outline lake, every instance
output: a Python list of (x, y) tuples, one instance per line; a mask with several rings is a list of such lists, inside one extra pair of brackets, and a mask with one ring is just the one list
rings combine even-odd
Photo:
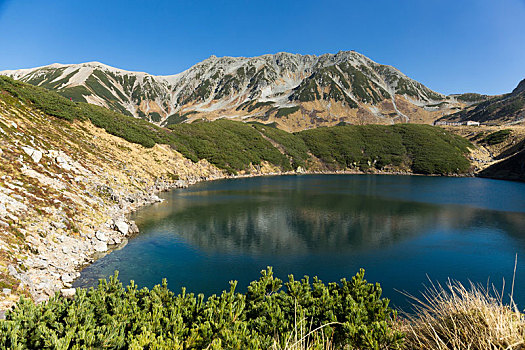
[(276, 275), (283, 280), (291, 273), (297, 278), (305, 275), (318, 276), (325, 282), (338, 281), (344, 277), (349, 279), (362, 267), (369, 282), (381, 282), (384, 294), (399, 308), (410, 308), (407, 299), (400, 290), (417, 296), (431, 280), (443, 283), (449, 278), (463, 282), (492, 283), (501, 291), (503, 278), (506, 282), (505, 295), (510, 294), (516, 253), (518, 257), (514, 296), (521, 309), (525, 304), (525, 183), (473, 178), (373, 175), (292, 175), (212, 181), (162, 194), (165, 202), (141, 209), (133, 217), (141, 231), (123, 249), (110, 253), (84, 269), (74, 287), (96, 285), (98, 279), (108, 277), (118, 270), (120, 280), (126, 284), (132, 279), (140, 286), (151, 287), (167, 277), (169, 287), (177, 293), (184, 285), (188, 291), (209, 295), (229, 288), (229, 280), (239, 280), (238, 290), (244, 292), (250, 281), (257, 279), (262, 269), (272, 265)]

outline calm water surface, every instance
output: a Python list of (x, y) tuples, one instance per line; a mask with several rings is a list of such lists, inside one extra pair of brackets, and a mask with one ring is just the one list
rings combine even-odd
[(385, 294), (397, 307), (408, 308), (407, 299), (398, 290), (417, 295), (428, 283), (428, 278), (445, 283), (448, 277), (465, 282), (494, 283), (501, 291), (502, 281), (506, 281), (505, 295), (509, 295), (516, 253), (518, 261), (514, 295), (521, 308), (525, 305), (525, 184), (476, 178), (461, 178), (371, 175), (306, 175), (251, 178), (210, 182), (163, 194), (166, 201), (140, 210), (134, 217), (141, 232), (122, 249), (113, 252), (84, 269), (75, 286), (89, 286), (119, 270), (122, 282), (133, 280), (140, 286), (152, 287), (166, 277), (171, 289), (178, 292), (183, 285), (191, 292), (217, 293), (229, 287), (228, 280), (239, 280), (239, 291), (245, 291), (249, 282), (258, 278), (259, 272), (267, 266), (273, 266), (277, 276), (286, 279), (288, 274), (318, 276), (326, 282), (352, 277), (361, 267), (366, 268), (366, 280), (381, 283)]

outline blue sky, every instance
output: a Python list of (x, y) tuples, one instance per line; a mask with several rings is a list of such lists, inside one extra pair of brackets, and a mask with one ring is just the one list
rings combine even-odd
[(56, 62), (71, 63), (98, 61), (124, 69), (165, 75), (177, 73), (210, 56), (252, 56), (283, 51), (304, 54), (335, 53), (340, 50), (355, 50), (380, 63), (393, 65), (409, 76), (442, 93), (475, 92), (494, 94), (509, 92), (525, 77), (525, 0), (445, 0), (309, 1), (268, 1), (142, 1), (0, 0), (0, 70), (34, 67)]

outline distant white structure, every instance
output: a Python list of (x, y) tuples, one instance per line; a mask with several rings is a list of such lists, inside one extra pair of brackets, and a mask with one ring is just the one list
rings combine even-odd
[(480, 122), (474, 121), (459, 122), (441, 121), (436, 121), (435, 120), (434, 125), (439, 126), (439, 125), (454, 126), (459, 126), (463, 125), (472, 126), (480, 126)]
[(438, 125), (455, 126), (460, 126), (464, 124), (461, 122), (457, 122), (441, 121), (437, 121), (433, 123), (435, 124), (433, 125), (440, 126)]

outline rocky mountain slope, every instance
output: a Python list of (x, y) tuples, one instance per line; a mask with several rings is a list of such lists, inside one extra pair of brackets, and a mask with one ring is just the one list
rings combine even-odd
[(460, 111), (444, 117), (439, 120), (456, 121), (464, 121), (469, 120), (478, 121), (487, 125), (506, 125), (521, 124), (525, 123), (525, 78), (518, 85), (511, 93), (488, 98), (481, 95), (469, 94), (466, 98), (474, 102), (472, 105)]
[(379, 64), (354, 51), (348, 51), (318, 56), (281, 53), (250, 58), (238, 57), (210, 57), (181, 73), (169, 76), (154, 76), (146, 73), (125, 71), (95, 62), (67, 65), (57, 64), (36, 68), (0, 72), (16, 79), (53, 90), (75, 101), (82, 101), (100, 105), (125, 114), (145, 119), (159, 125), (166, 125), (201, 119), (232, 118), (246, 121), (275, 122), (283, 129), (292, 131), (347, 122), (354, 124), (409, 122), (428, 123), (464, 105), (466, 101), (434, 92), (418, 82), (411, 79), (393, 67)]
[(157, 200), (155, 192), (204, 180), (226, 177), (231, 174), (244, 175), (307, 171), (445, 174), (464, 174), (471, 171), (467, 156), (471, 147), (469, 142), (440, 128), (427, 125), (348, 125), (313, 129), (295, 133), (289, 133), (266, 124), (237, 122), (228, 120), (175, 125), (164, 128), (90, 104), (70, 101), (54, 92), (0, 76), (0, 226), (0, 288), (7, 289), (0, 294), (0, 311), (19, 294), (27, 293), (37, 300), (43, 300), (62, 288), (66, 294), (80, 266), (124, 241), (127, 235), (135, 231), (125, 215), (132, 210)]
[(48, 115), (28, 101), (15, 97), (0, 87), (0, 313), (21, 294), (28, 294), (36, 300), (46, 299), (60, 289), (67, 293), (79, 268), (100, 254), (124, 244), (127, 236), (135, 231), (134, 224), (126, 219), (126, 214), (138, 207), (158, 200), (158, 191), (202, 180), (224, 176), (223, 172), (205, 161), (192, 162), (166, 145), (156, 145), (150, 148), (126, 141), (94, 126), (90, 121), (69, 121)]

